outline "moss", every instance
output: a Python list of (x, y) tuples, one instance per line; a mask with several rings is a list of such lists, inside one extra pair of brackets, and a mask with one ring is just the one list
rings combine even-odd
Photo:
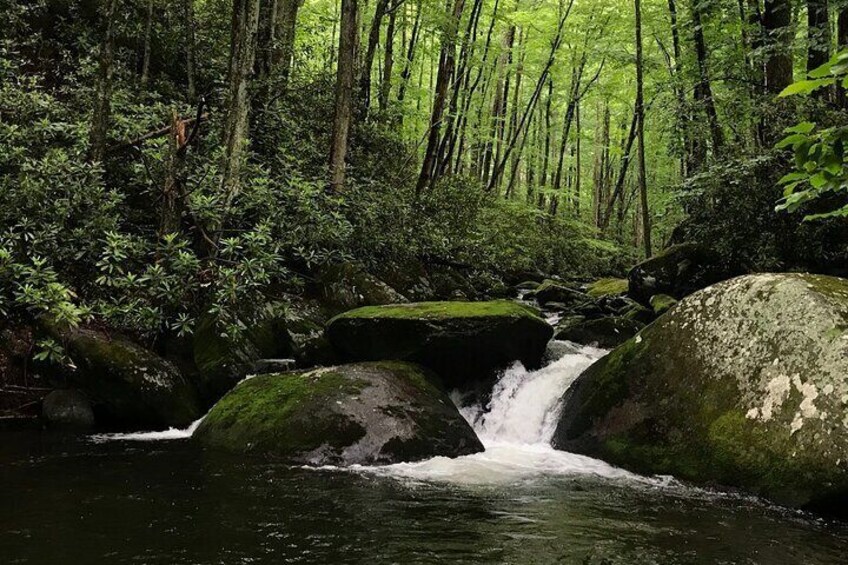
[(628, 290), (629, 284), (627, 279), (611, 278), (604, 278), (606, 279), (601, 279), (589, 285), (587, 291), (587, 295), (597, 298), (605, 296), (616, 296), (626, 294)]
[(224, 397), (209, 413), (197, 431), (198, 437), (209, 444), (235, 451), (255, 451), (286, 456), (316, 449), (327, 443), (335, 448), (350, 445), (364, 435), (362, 428), (342, 415), (332, 415), (328, 418), (313, 418), (314, 412), (320, 410), (326, 411), (336, 400), (360, 393), (366, 383), (331, 370), (317, 370), (305, 373), (283, 373), (258, 376), (245, 381)]
[(504, 300), (498, 301), (474, 302), (455, 302), (451, 301), (437, 302), (427, 302), (378, 306), (368, 306), (349, 311), (333, 318), (330, 323), (342, 319), (358, 319), (363, 318), (386, 319), (416, 319), (435, 320), (461, 318), (512, 317), (539, 317), (538, 312), (527, 306)]
[(678, 301), (674, 298), (665, 294), (658, 294), (651, 297), (649, 302), (652, 309), (657, 316), (661, 315), (672, 308)]

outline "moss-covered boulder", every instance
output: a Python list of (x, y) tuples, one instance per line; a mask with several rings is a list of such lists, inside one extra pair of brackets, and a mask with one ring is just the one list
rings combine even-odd
[(340, 315), (330, 321), (327, 330), (328, 337), (343, 359), (351, 361), (375, 361), (389, 359), (417, 362), (435, 371), (448, 387), (460, 387), (493, 378), (498, 371), (518, 360), (531, 369), (540, 367), (546, 346), (553, 333), (552, 328), (532, 309), (510, 301), (484, 302), (431, 302), (360, 308)]
[(558, 325), (555, 340), (568, 341), (585, 345), (592, 345), (602, 348), (613, 348), (623, 343), (634, 336), (644, 325), (634, 320), (624, 317), (605, 317), (591, 320), (572, 318)]
[(149, 350), (121, 337), (107, 335), (93, 330), (77, 329), (62, 333), (64, 346), (75, 367), (67, 376), (70, 384), (83, 391), (91, 403), (98, 424), (133, 428), (160, 429), (170, 427), (184, 427), (201, 416), (202, 412), (195, 387), (172, 364)]
[(570, 305), (586, 301), (588, 296), (576, 288), (561, 282), (547, 279), (534, 290), (526, 294), (524, 298), (534, 298), (540, 305), (544, 306), (549, 303), (554, 302), (565, 305)]
[(609, 296), (620, 296), (628, 293), (628, 280), (617, 278), (606, 278), (595, 281), (587, 287), (587, 294), (592, 297), (597, 298)]
[(315, 274), (315, 283), (317, 294), (325, 308), (333, 314), (343, 312), (350, 309), (363, 306), (389, 304), (407, 302), (406, 298), (393, 288), (384, 282), (353, 263), (346, 262), (323, 267)]
[(598, 457), (641, 473), (672, 474), (686, 480), (737, 487), (788, 505), (824, 509), (848, 509), (848, 288), (848, 280), (802, 274), (760, 274), (733, 279), (695, 293), (581, 375), (564, 395), (562, 415), (554, 439), (555, 447)]
[(453, 457), (482, 451), (483, 447), (470, 426), (462, 417), (445, 392), (440, 389), (424, 368), (413, 364), (393, 361), (327, 367), (310, 371), (261, 375), (244, 381), (214, 406), (193, 436), (201, 444), (235, 452), (260, 454), (294, 463), (317, 465), (386, 464), (444, 456)]
[(628, 274), (628, 292), (631, 297), (647, 306), (651, 297), (658, 294), (666, 294), (679, 299), (707, 286), (728, 278), (730, 274), (723, 268), (719, 257), (710, 249), (702, 245), (693, 243), (685, 243), (672, 246), (651, 258), (635, 266)]

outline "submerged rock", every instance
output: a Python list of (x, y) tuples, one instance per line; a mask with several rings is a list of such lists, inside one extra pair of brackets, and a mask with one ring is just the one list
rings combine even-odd
[(113, 337), (91, 330), (77, 329), (64, 333), (63, 338), (66, 350), (77, 368), (68, 374), (69, 383), (85, 392), (93, 407), (98, 423), (131, 427), (160, 429), (170, 427), (184, 427), (202, 415), (195, 388), (180, 373), (175, 366), (147, 349), (120, 337)]
[(712, 250), (701, 245), (692, 243), (685, 243), (672, 246), (651, 258), (635, 266), (628, 274), (629, 296), (647, 306), (651, 297), (658, 294), (667, 294), (676, 299), (680, 299), (698, 290), (729, 277), (720, 264), (720, 260)]
[(61, 389), (50, 392), (42, 401), (42, 416), (50, 426), (60, 428), (87, 429), (93, 427), (95, 420), (91, 405), (86, 395), (79, 390), (71, 389)]
[(362, 363), (316, 369), (312, 371), (263, 375), (244, 381), (214, 406), (193, 436), (201, 444), (235, 452), (254, 453), (282, 459), (293, 463), (317, 465), (385, 464), (443, 456), (454, 457), (482, 451), (483, 447), (470, 425), (464, 420), (445, 392), (436, 386), (427, 371), (415, 364), (393, 361)]
[(589, 368), (564, 395), (562, 417), (554, 436), (555, 447), (598, 457), (641, 473), (673, 474), (689, 481), (738, 487), (788, 505), (845, 512), (848, 490), (848, 280), (822, 276), (791, 274), (764, 274), (746, 276), (712, 286), (685, 299), (641, 333)]
[(463, 387), (478, 381), (491, 379), (498, 371), (519, 360), (529, 369), (540, 368), (546, 345), (553, 333), (552, 328), (532, 309), (507, 300), (486, 302), (431, 302), (360, 308), (340, 315), (329, 322), (327, 335), (344, 360), (356, 361), (401, 360), (417, 362), (435, 371), (448, 387)]

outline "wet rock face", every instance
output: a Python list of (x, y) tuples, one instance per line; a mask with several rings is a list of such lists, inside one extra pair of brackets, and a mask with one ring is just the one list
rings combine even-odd
[(93, 410), (87, 396), (78, 390), (69, 389), (51, 391), (42, 401), (42, 416), (51, 427), (67, 429), (87, 429), (93, 427), (95, 422)]
[(434, 377), (418, 366), (402, 362), (380, 362), (344, 365), (299, 372), (263, 375), (246, 380), (228, 394), (212, 409), (194, 435), (195, 439), (205, 445), (235, 452), (254, 453), (300, 464), (322, 465), (381, 464), (420, 460), (436, 456), (454, 457), (482, 451), (483, 447), (470, 426), (462, 417), (447, 395), (433, 382)]
[(701, 245), (692, 243), (685, 243), (672, 246), (653, 257), (635, 266), (628, 274), (628, 293), (634, 299), (647, 306), (652, 296), (660, 294), (666, 294), (676, 299), (680, 299), (700, 289), (730, 277), (720, 265), (720, 258), (711, 250)]
[(793, 506), (845, 511), (848, 500), (848, 280), (822, 276), (791, 274), (764, 274), (741, 277), (712, 286), (685, 299), (657, 321), (583, 373), (565, 395), (562, 416), (553, 441), (558, 448), (588, 454), (643, 473), (672, 474), (691, 481), (732, 486)]
[(616, 347), (631, 338), (642, 328), (643, 324), (625, 317), (606, 317), (597, 319), (583, 320), (572, 318), (560, 324), (554, 339), (568, 341), (585, 345), (592, 345), (606, 349)]
[(361, 308), (338, 316), (329, 322), (326, 334), (342, 358), (348, 361), (373, 361), (392, 359), (416, 362), (436, 372), (447, 387), (467, 389), (476, 382), (493, 379), (498, 371), (519, 360), (529, 369), (540, 368), (546, 345), (554, 330), (530, 308), (508, 301), (487, 302), (432, 302)]
[(77, 368), (68, 374), (69, 383), (86, 393), (92, 405), (99, 424), (129, 428), (160, 429), (171, 427), (185, 427), (202, 415), (195, 388), (179, 372), (174, 365), (146, 349), (124, 339), (89, 330), (76, 329), (63, 336), (66, 350)]

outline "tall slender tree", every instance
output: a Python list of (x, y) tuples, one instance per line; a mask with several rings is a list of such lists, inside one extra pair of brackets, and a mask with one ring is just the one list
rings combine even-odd
[(329, 187), (331, 191), (338, 192), (343, 189), (345, 178), (345, 171), (349, 132), (352, 118), (352, 101), (357, 45), (357, 15), (358, 11), (357, 0), (342, 0), (341, 9), (338, 55), (335, 92), (335, 107), (329, 163), (330, 175)]
[(637, 160), (639, 195), (642, 235), (645, 257), (652, 257), (651, 226), (647, 190), (647, 181), (645, 147), (644, 71), (642, 31), (642, 15), (641, 0), (635, 0), (636, 67), (636, 100), (635, 105), (637, 129)]

